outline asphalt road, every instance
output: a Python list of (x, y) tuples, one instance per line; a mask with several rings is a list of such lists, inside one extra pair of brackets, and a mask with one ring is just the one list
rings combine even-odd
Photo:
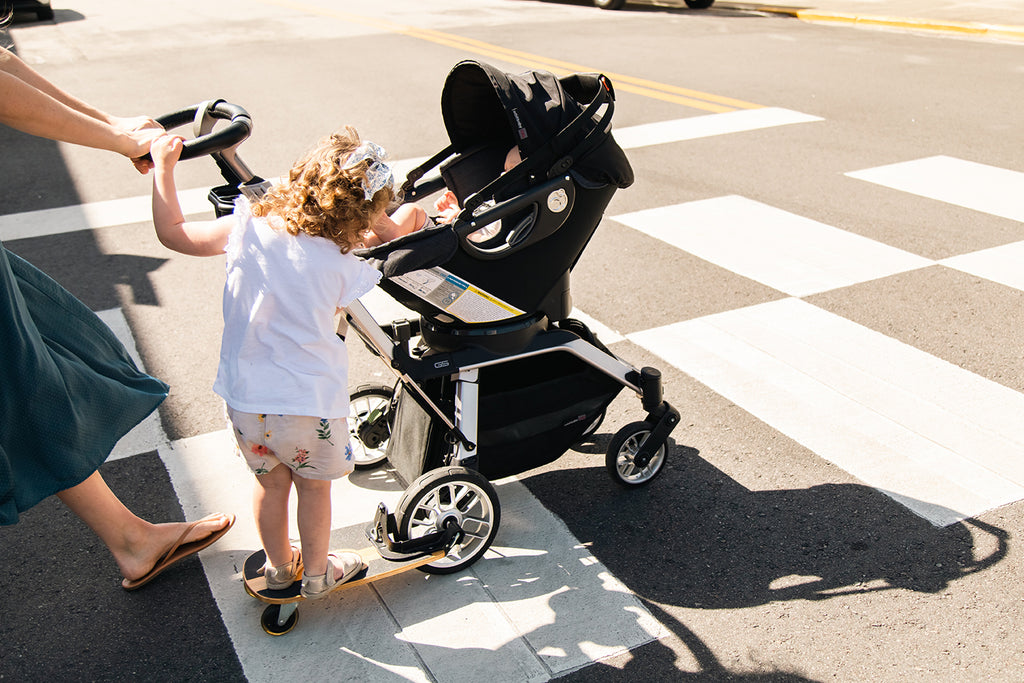
[[(663, 636), (573, 671), (549, 665), (548, 676), (577, 680), (1019, 680), (1024, 658), (1022, 569), (1016, 540), (1024, 528), (1024, 439), (1017, 425), (1024, 393), (1022, 282), (1016, 264), (1024, 234), (1019, 115), (1024, 57), (1020, 44), (820, 26), (753, 11), (632, 6), (625, 12), (599, 12), (584, 2), (398, 0), (383, 5), (355, 2), (184, 2), (139, 6), (120, 0), (85, 0), (57, 11), (56, 23), (16, 23), (7, 34), (19, 54), (56, 83), (110, 112), (159, 114), (214, 97), (239, 103), (253, 115), (256, 129), (241, 153), (259, 175), (277, 175), (317, 137), (346, 122), (402, 160), (428, 156), (448, 143), (438, 108), (443, 79), (460, 58), (481, 59), (506, 68), (604, 72), (617, 86), (615, 127), (638, 177), (634, 186), (618, 193), (574, 274), (574, 305), (603, 328), (602, 339), (627, 361), (663, 370), (667, 398), (684, 413), (663, 475), (643, 491), (622, 491), (604, 474), (604, 450), (617, 427), (642, 417), (633, 397), (618, 398), (592, 441), (520, 479), (665, 629)], [(104, 202), (148, 195), (149, 183), (118, 158), (0, 131), (0, 237), (8, 248), (41, 266), (97, 311), (121, 310), (147, 369), (173, 386), (159, 417), (164, 441), (179, 444), (223, 429), (221, 406), (209, 388), (216, 368), (222, 262), (172, 255), (155, 241), (142, 209), (111, 220), (90, 212)], [(3, 530), (0, 679), (273, 680), (274, 670), (255, 670), (241, 649), (209, 568), (187, 562), (140, 594), (124, 594), (104, 549), (52, 499)], [(105, 464), (103, 473), (132, 508), (152, 519), (195, 515), (156, 450), (148, 450)], [(452, 642), (450, 656), (466, 663), (458, 676), (379, 669), (377, 680), (480, 680), (490, 672), (487, 654)], [(182, 163), (178, 186), (201, 191), (221, 182), (212, 163)], [(354, 345), (351, 386), (387, 378), (377, 361)], [(569, 600), (548, 605), (556, 622), (578, 608)], [(16, 231), (38, 219), (34, 234)]]

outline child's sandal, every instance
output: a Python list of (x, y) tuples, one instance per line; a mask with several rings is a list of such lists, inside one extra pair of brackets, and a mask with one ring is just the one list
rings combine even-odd
[[(368, 566), (357, 552), (348, 551), (337, 554), (328, 554), (328, 570), (325, 574), (312, 576), (307, 574), (303, 577), (301, 591), (301, 595), (308, 600), (314, 600), (327, 596), (337, 585), (347, 582), (364, 570)], [(341, 578), (335, 579), (337, 568), (343, 571)]]
[(303, 574), (303, 567), (300, 550), (292, 546), (292, 558), (289, 562), (276, 566), (265, 565), (264, 570), (264, 575), (266, 580), (267, 588), (271, 590), (281, 590), (286, 589), (291, 586), (294, 582), (300, 580)]

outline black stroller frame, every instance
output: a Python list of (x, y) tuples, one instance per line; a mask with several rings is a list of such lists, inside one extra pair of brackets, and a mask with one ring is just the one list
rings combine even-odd
[[(608, 79), (600, 74), (575, 74), (560, 78), (541, 70), (513, 76), (472, 60), (454, 66), (442, 93), (442, 113), (452, 144), (409, 173), (402, 189), (405, 201), (415, 201), (449, 188), (462, 206), (452, 223), (429, 227), (359, 254), (382, 270), (380, 288), (417, 315), (381, 324), (358, 299), (345, 309), (339, 336), (351, 329), (396, 374), (395, 386), (361, 387), (352, 394), (351, 434), (360, 470), (378, 466), (386, 459), (407, 488), (393, 513), (381, 503), (366, 533), (383, 557), (400, 561), (445, 549), (446, 557), (419, 568), (430, 573), (452, 573), (474, 563), (490, 547), (500, 522), (500, 504), (491, 481), (554, 461), (599, 426), (611, 401), (624, 388), (639, 396), (645, 419), (625, 425), (611, 438), (605, 465), (615, 482), (628, 488), (646, 485), (664, 469), (669, 437), (680, 415), (662, 396), (661, 372), (651, 366), (637, 369), (608, 350), (585, 324), (571, 318), (570, 274), (616, 189), (632, 184), (632, 169), (610, 133), (615, 94)], [(258, 198), (268, 185), (238, 158), (236, 148), (249, 134), (252, 124), (243, 108), (215, 100), (159, 119), (168, 129), (194, 120), (197, 138), (185, 144), (182, 159), (211, 153), (228, 183), (209, 192), (218, 215), (230, 213), (239, 192)], [(521, 163), (505, 170), (504, 160), (511, 147), (518, 147)], [(215, 119), (231, 120), (223, 131), (212, 132)], [(495, 226), (497, 234), (480, 237), (480, 229)]]

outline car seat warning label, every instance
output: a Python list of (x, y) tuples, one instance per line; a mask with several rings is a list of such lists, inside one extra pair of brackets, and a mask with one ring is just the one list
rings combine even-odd
[(439, 267), (433, 267), (428, 269), (415, 271), (401, 276), (390, 278), (393, 282), (451, 315), (467, 323), (480, 323), (493, 322), (523, 315), (524, 312), (508, 304)]

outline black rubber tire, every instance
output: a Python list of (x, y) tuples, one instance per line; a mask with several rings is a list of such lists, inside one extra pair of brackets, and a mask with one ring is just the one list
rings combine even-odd
[(624, 487), (633, 488), (648, 484), (662, 472), (667, 455), (667, 445), (663, 444), (655, 453), (649, 462), (638, 468), (632, 458), (655, 426), (649, 422), (641, 421), (628, 424), (617, 432), (611, 440), (606, 457), (606, 468), (614, 481)]
[(713, 4), (715, 0), (684, 0), (687, 6), (692, 9), (705, 9), (710, 8)]
[(369, 384), (358, 387), (350, 396), (349, 433), (356, 470), (367, 470), (379, 468), (387, 457), (387, 447), (390, 437), (381, 442), (376, 448), (370, 448), (363, 444), (358, 435), (360, 424), (369, 417), (371, 412), (391, 403), (394, 393), (394, 388), (386, 385)]
[(621, 8), (625, 4), (625, 0), (593, 0), (595, 6), (602, 9), (611, 10), (616, 10)]
[(448, 574), (457, 572), (476, 562), (491, 545), (500, 525), (500, 504), (494, 486), (479, 472), (462, 467), (450, 466), (429, 471), (418, 478), (407, 488), (396, 507), (396, 521), (400, 538), (405, 539), (418, 538), (441, 529), (450, 520), (458, 524), (464, 534), (444, 559), (419, 567), (421, 571), (432, 574)]
[(298, 618), (298, 612), (297, 608), (283, 625), (278, 625), (277, 620), (282, 605), (276, 604), (270, 604), (264, 610), (261, 616), (261, 625), (264, 631), (269, 635), (278, 636), (284, 635), (291, 631), (296, 625)]

